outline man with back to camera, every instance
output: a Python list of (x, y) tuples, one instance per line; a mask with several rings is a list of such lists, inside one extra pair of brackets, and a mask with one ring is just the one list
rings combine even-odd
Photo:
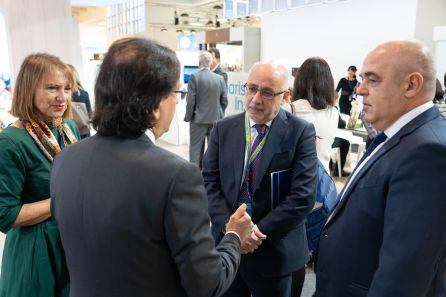
[[(305, 276), (305, 265), (308, 260), (308, 249), (304, 222), (306, 216), (313, 207), (315, 196), (317, 159), (315, 145), (315, 131), (313, 125), (297, 118), (280, 107), (284, 94), (288, 92), (288, 72), (285, 67), (272, 63), (259, 63), (251, 68), (245, 87), (245, 112), (224, 119), (214, 124), (208, 149), (205, 155), (203, 165), (203, 175), (208, 195), (213, 236), (218, 244), (225, 229), (225, 223), (239, 204), (246, 203), (255, 225), (251, 240), (242, 247), (242, 252), (247, 247), (255, 248), (260, 245), (256, 251), (242, 256), (241, 264), (237, 277), (224, 297), (290, 297), (291, 285), (291, 274), (296, 271), (302, 283)], [(280, 175), (281, 181), (273, 187), (271, 179)]]
[(251, 235), (253, 226), (245, 206), (241, 206), (229, 220), (223, 241), (216, 248), (210, 230), (210, 222), (207, 210), (208, 203), (201, 173), (195, 165), (155, 145), (155, 140), (169, 129), (178, 102), (180, 63), (173, 51), (151, 40), (140, 38), (124, 38), (114, 42), (108, 51), (100, 68), (95, 88), (95, 110), (93, 124), (98, 133), (58, 155), (53, 164), (51, 179), (51, 210), (59, 228), (70, 274), (70, 297), (120, 297), (124, 296), (203, 297), (219, 296), (229, 287), (235, 276), (239, 265), (241, 244)]
[(188, 93), (186, 99), (187, 103), (184, 121), (190, 122), (190, 139), (189, 158), (190, 162), (197, 164), (201, 168), (205, 145), (205, 139), (209, 139), (210, 131), (214, 122), (224, 117), (224, 112), (228, 104), (226, 89), (226, 85), (223, 79), (220, 75), (213, 73), (210, 69), (212, 58), (211, 54), (207, 52), (199, 52), (199, 63), (200, 71), (191, 75), (188, 84)]
[(317, 297), (361, 296), (374, 297), (419, 297), (446, 296), (445, 264), (446, 254), (446, 201), (444, 191), (446, 180), (446, 122), (440, 117), (438, 109), (433, 105), (432, 100), (435, 90), (435, 68), (432, 54), (428, 48), (416, 41), (392, 41), (379, 46), (366, 56), (361, 72), (362, 82), (356, 92), (364, 97), (364, 119), (380, 131), (357, 166), (340, 194), (340, 202), (328, 219), (320, 238), (316, 272), (317, 279), (316, 290)]
[(216, 48), (211, 48), (207, 51), (212, 54), (212, 61), (210, 67), (211, 71), (222, 76), (224, 79), (226, 85), (228, 81), (228, 76), (226, 72), (223, 70), (220, 64), (220, 51)]

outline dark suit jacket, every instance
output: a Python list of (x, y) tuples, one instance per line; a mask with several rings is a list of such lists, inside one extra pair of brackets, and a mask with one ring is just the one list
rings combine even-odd
[(372, 156), (344, 194), (343, 198), (324, 228), (319, 245), (319, 256), (317, 264), (317, 297), (357, 296), (380, 297), (408, 297), (445, 296), (446, 279), (444, 274), (446, 249), (446, 197), (444, 189), (446, 182), (446, 122), (440, 118), (438, 110), (434, 107), (415, 118), (385, 143), (381, 149)]
[(240, 243), (235, 234), (227, 234), (216, 250), (210, 230), (210, 221), (207, 212), (207, 200), (200, 171), (196, 166), (156, 146), (144, 135), (137, 139), (127, 139), (96, 135), (66, 148), (56, 157), (53, 166), (51, 180), (52, 213), (58, 225), (70, 273), (72, 297), (115, 296), (174, 296), (219, 296), (230, 284), (235, 276), (240, 259)]
[[(254, 181), (253, 213), (252, 218), (262, 232), (268, 236), (259, 248), (252, 254), (242, 256), (242, 265), (248, 265), (250, 269), (260, 271), (265, 275), (275, 276), (288, 274), (304, 266), (308, 259), (308, 249), (304, 223), (306, 216), (313, 206), (315, 198), (317, 156), (315, 148), (315, 131), (313, 125), (302, 120), (281, 109), (279, 113), (273, 121), (261, 157), (257, 177)], [(203, 167), (203, 175), (208, 196), (213, 235), (217, 242), (221, 237), (224, 225), (230, 216), (235, 210), (240, 193), (242, 175), (244, 164), (245, 142), (245, 130), (244, 126), (245, 114), (241, 113), (224, 119), (216, 123), (211, 133), (209, 146), (204, 158)], [(271, 172), (292, 168), (292, 174), (290, 191), (285, 200), (271, 211)]]
[(191, 75), (188, 84), (188, 93), (186, 98), (187, 104), (186, 108), (185, 121), (187, 122), (203, 124), (210, 124), (224, 117), (224, 112), (228, 104), (227, 97), (226, 85), (223, 78), (221, 76), (214, 73), (208, 69), (203, 69)]
[(228, 80), (228, 76), (226, 72), (224, 72), (221, 66), (222, 65), (218, 65), (216, 69), (213, 72), (220, 75), (224, 78), (225, 83), (227, 84)]

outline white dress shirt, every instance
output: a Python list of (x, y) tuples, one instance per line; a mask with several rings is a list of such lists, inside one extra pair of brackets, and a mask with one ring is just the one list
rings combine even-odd
[(154, 145), (155, 143), (156, 138), (153, 132), (149, 129), (147, 129), (145, 133), (153, 143)]
[[(338, 125), (339, 113), (338, 109), (330, 105), (328, 108), (319, 110), (312, 107), (309, 101), (305, 99), (300, 99), (291, 103), (294, 107), (294, 115), (307, 121), (308, 122), (313, 124), (316, 132), (316, 150), (319, 161), (320, 160), (327, 172), (329, 172), (329, 166), (331, 151)], [(282, 107), (291, 113), (291, 108), (289, 104), (285, 104)]]
[(378, 152), (385, 143), (396, 134), (406, 125), (412, 120), (433, 106), (433, 102), (429, 101), (415, 108), (403, 115), (399, 118), (389, 127), (383, 132), (387, 137), (387, 139), (375, 148), (367, 158), (353, 171), (352, 175), (347, 184), (343, 190), (340, 200), (342, 200), (345, 193), (356, 176), (361, 170), (364, 166), (373, 156), (377, 152)]

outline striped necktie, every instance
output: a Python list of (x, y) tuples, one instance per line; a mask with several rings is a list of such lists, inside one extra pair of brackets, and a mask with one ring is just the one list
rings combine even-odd
[[(253, 184), (255, 177), (256, 171), (257, 171), (260, 159), (263, 149), (262, 149), (256, 157), (252, 162), (252, 163), (247, 166), (247, 172), (245, 172), (245, 176), (242, 184), (241, 191), (241, 196), (239, 200), (239, 205), (243, 203), (247, 204), (247, 210), (248, 214), (252, 215), (252, 202), (253, 188)], [(250, 152), (250, 156), (251, 156), (263, 139), (265, 137), (268, 126), (264, 124), (255, 124), (254, 126), (259, 134), (254, 141)], [(249, 157), (247, 161), (249, 163)]]

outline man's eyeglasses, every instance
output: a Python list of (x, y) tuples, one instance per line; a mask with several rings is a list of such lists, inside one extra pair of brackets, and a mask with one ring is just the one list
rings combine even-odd
[(176, 90), (178, 91), (173, 91), (173, 93), (180, 94), (180, 97), (182, 100), (186, 98), (187, 92), (186, 90)]
[(277, 96), (286, 92), (286, 90), (285, 90), (275, 93), (274, 90), (270, 89), (262, 89), (255, 85), (245, 83), (247, 84), (243, 85), (244, 88), (246, 92), (249, 96), (254, 96), (259, 92), (262, 99), (268, 100), (272, 100)]

